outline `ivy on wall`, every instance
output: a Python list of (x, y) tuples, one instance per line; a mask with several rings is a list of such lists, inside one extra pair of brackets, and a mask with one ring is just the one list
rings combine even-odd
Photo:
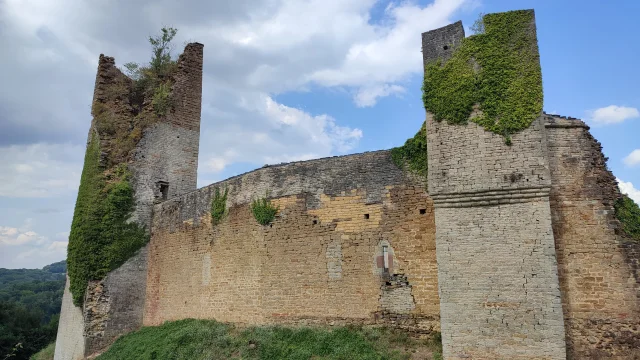
[(621, 222), (623, 231), (632, 239), (640, 243), (640, 207), (630, 198), (624, 193), (621, 198), (616, 201), (615, 206), (615, 214), (618, 220)]
[(428, 175), (427, 141), (426, 136), (426, 121), (412, 139), (408, 139), (403, 146), (392, 148), (391, 153), (392, 159), (397, 166), (402, 169), (407, 169), (422, 176), (426, 179)]
[(279, 209), (279, 207), (274, 206), (266, 196), (265, 197), (259, 198), (252, 201), (251, 205), (251, 209), (254, 217), (259, 224), (263, 225), (267, 225), (273, 221)]
[(220, 222), (227, 212), (226, 207), (227, 198), (228, 194), (228, 189), (226, 187), (223, 195), (218, 187), (215, 190), (214, 196), (212, 200), (210, 214), (211, 212), (212, 222), (214, 225)]
[[(478, 123), (487, 130), (504, 136), (506, 142), (510, 145), (510, 135), (527, 128), (542, 112), (543, 97), (541, 71), (538, 53), (533, 12), (524, 10), (484, 15), (483, 20), (485, 32), (465, 38), (446, 63), (439, 60), (427, 64), (423, 86), (423, 100), (426, 110), (433, 113), (436, 121), (446, 120), (449, 124), (466, 124), (468, 120)], [(470, 118), (477, 103), (480, 111)]]
[[(157, 117), (166, 115), (172, 105), (170, 100), (172, 76), (177, 68), (177, 62), (172, 60), (170, 43), (178, 30), (171, 28), (163, 28), (160, 35), (148, 38), (154, 54), (148, 66), (142, 67), (135, 63), (124, 64), (126, 71), (132, 82), (118, 81), (105, 88), (106, 102), (93, 102), (94, 128), (86, 152), (84, 165), (70, 232), (67, 260), (71, 291), (75, 305), (81, 306), (89, 280), (99, 280), (121, 265), (149, 241), (149, 236), (146, 230), (136, 223), (129, 221), (135, 207), (134, 190), (130, 183), (131, 175), (127, 165), (131, 152), (140, 140), (145, 128), (155, 121), (149, 114), (153, 114)], [(131, 114), (116, 113), (114, 105), (127, 100), (133, 109)], [(149, 103), (148, 98), (154, 113), (142, 109)]]
[(74, 303), (78, 306), (82, 304), (88, 281), (102, 278), (110, 271), (118, 267), (147, 242), (149, 237), (144, 228), (135, 223), (128, 222), (135, 205), (130, 179), (131, 174), (124, 163), (106, 171), (100, 162), (101, 151), (99, 136), (93, 133), (87, 148), (70, 234), (67, 260), (70, 285)]

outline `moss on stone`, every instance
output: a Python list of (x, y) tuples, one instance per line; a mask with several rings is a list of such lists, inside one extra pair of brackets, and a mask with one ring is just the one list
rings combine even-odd
[(428, 172), (427, 144), (426, 133), (426, 121), (412, 139), (408, 139), (403, 146), (392, 148), (391, 153), (392, 159), (399, 168), (408, 170), (418, 174), (426, 179)]
[(615, 206), (615, 214), (617, 218), (621, 223), (623, 231), (633, 240), (640, 243), (640, 207), (627, 195), (623, 194), (621, 198), (616, 201)]
[[(503, 13), (489, 14), (484, 17), (485, 32), (465, 38), (446, 63), (439, 60), (426, 65), (423, 89), (423, 99), (426, 110), (434, 114), (436, 121), (446, 120), (449, 124), (466, 124), (468, 120), (478, 123), (487, 130), (504, 136), (506, 142), (510, 144), (510, 135), (529, 127), (534, 120), (542, 114), (543, 97), (541, 71), (535, 33), (534, 15), (532, 11), (512, 11)], [(477, 104), (480, 111), (470, 118)]]
[(88, 281), (101, 279), (109, 272), (122, 264), (147, 242), (149, 237), (144, 228), (135, 223), (128, 222), (135, 205), (133, 191), (130, 182), (130, 173), (125, 163), (106, 170), (100, 163), (101, 152), (99, 136), (94, 133), (88, 143), (69, 239), (68, 256), (67, 260), (70, 285), (74, 303), (78, 306), (82, 304)]

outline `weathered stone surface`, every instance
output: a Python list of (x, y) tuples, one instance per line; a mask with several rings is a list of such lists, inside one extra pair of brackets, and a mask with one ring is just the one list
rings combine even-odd
[(640, 359), (640, 287), (638, 279), (638, 261), (640, 257), (640, 244), (626, 241), (615, 218), (613, 204), (620, 195), (615, 178), (607, 168), (600, 144), (589, 134), (588, 127), (581, 120), (548, 115), (545, 119), (547, 131), (549, 159), (551, 167), (551, 208), (558, 263), (567, 336), (567, 346), (570, 357), (574, 359)]
[[(149, 230), (154, 204), (196, 189), (202, 83), (203, 45), (195, 42), (187, 45), (178, 60), (171, 96), (173, 107), (166, 116), (159, 117), (154, 114), (151, 102), (146, 98), (141, 105), (132, 101), (132, 81), (119, 71), (113, 58), (100, 55), (94, 93), (94, 116), (97, 108), (105, 115), (99, 122), (95, 116), (91, 126), (89, 139), (94, 132), (98, 134), (104, 154), (103, 159), (127, 164), (132, 174), (131, 182), (135, 192), (136, 209), (131, 219)], [(71, 306), (63, 307), (61, 318), (68, 319), (60, 323), (60, 331), (74, 333), (76, 324), (66, 325), (68, 321), (77, 320), (76, 312), (83, 316), (82, 348), (63, 345), (61, 351), (56, 353), (56, 360), (73, 359), (81, 351), (85, 355), (94, 355), (103, 351), (118, 337), (142, 326), (146, 291), (148, 245), (100, 281), (90, 281), (82, 310)], [(128, 134), (127, 138), (134, 138), (136, 128), (144, 130), (130, 152), (122, 152), (121, 145), (115, 138), (115, 132)], [(142, 121), (150, 122), (142, 127)]]
[(513, 136), (511, 146), (507, 146), (501, 136), (486, 131), (473, 122), (463, 126), (437, 122), (428, 113), (427, 126), (429, 165), (429, 192), (434, 199), (436, 222), (436, 242), (444, 356), (448, 359), (565, 359), (564, 327), (549, 203), (550, 180), (543, 120), (539, 119), (528, 129)]
[(61, 310), (55, 348), (54, 359), (77, 360), (84, 358), (84, 336), (83, 338), (84, 324), (82, 310), (73, 304), (72, 295), (69, 289), (69, 280), (67, 276), (64, 290)]
[[(388, 150), (265, 167), (156, 205), (154, 212), (144, 323), (150, 326), (164, 321), (192, 317), (253, 324), (276, 323), (390, 323), (424, 334), (438, 328), (438, 305), (432, 205), (423, 184), (407, 177), (392, 161)], [(252, 198), (263, 196), (267, 190), (280, 211), (272, 225), (262, 226), (255, 221), (249, 207)], [(213, 227), (209, 214), (212, 196), (217, 188), (228, 189), (228, 215)], [(403, 276), (405, 285), (389, 286), (378, 261), (383, 245), (389, 247), (392, 260), (391, 276)]]

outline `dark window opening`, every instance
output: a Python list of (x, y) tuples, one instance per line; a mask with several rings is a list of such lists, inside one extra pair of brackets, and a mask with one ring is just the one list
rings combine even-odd
[(420, 208), (419, 213), (423, 215), (426, 214), (426, 209), (421, 209)]
[(383, 273), (387, 274), (389, 271), (389, 257), (388, 248), (387, 246), (383, 246), (382, 248), (383, 258)]
[(159, 189), (161, 196), (162, 200), (166, 200), (168, 197), (169, 187), (169, 183), (165, 182), (159, 182), (158, 185), (159, 185)]
[(448, 46), (446, 44), (443, 48), (444, 50), (448, 50)]
[(369, 214), (364, 214), (364, 219), (369, 219)]
[(318, 224), (318, 220), (313, 220), (313, 225), (314, 225)]

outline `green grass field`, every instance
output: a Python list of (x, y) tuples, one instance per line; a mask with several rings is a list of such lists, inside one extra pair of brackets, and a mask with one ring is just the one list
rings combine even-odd
[(437, 335), (431, 339), (426, 340), (410, 338), (405, 332), (384, 328), (342, 327), (323, 328), (317, 327), (291, 328), (276, 326), (239, 329), (231, 325), (209, 320), (187, 319), (168, 323), (155, 327), (146, 327), (122, 337), (115, 342), (108, 351), (99, 356), (98, 360), (151, 359), (274, 359), (290, 359), (294, 360), (311, 359), (379, 360), (386, 359), (438, 359), (440, 351), (439, 339)]

